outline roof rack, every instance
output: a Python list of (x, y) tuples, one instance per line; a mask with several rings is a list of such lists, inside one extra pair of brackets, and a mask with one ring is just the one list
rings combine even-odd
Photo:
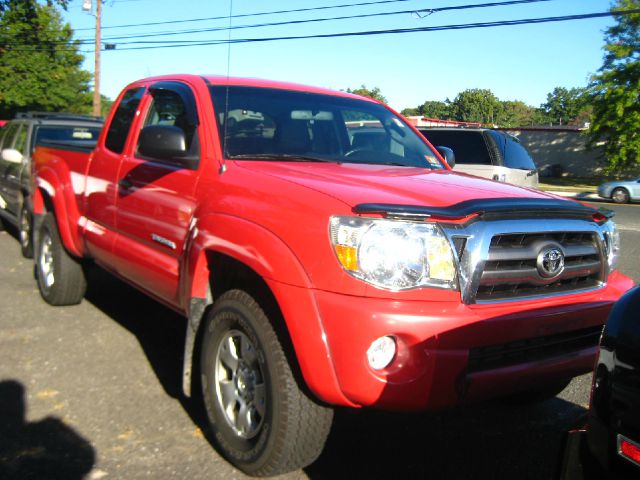
[(102, 122), (104, 121), (103, 117), (97, 116), (85, 115), (61, 112), (49, 112), (29, 111), (27, 112), (18, 112), (15, 117), (17, 119), (47, 119), (70, 120), (82, 120), (87, 121)]

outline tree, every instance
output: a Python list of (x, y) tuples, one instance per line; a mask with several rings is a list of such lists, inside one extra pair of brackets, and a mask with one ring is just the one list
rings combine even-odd
[(547, 102), (541, 105), (541, 109), (549, 116), (553, 124), (562, 125), (567, 125), (573, 122), (584, 109), (587, 105), (588, 99), (585, 88), (572, 88), (568, 89), (563, 87), (556, 87), (552, 92), (547, 95)]
[(448, 100), (444, 102), (442, 101), (425, 101), (422, 105), (418, 107), (420, 114), (428, 118), (445, 119), (449, 118), (450, 114), (449, 102)]
[[(83, 58), (78, 51), (78, 42), (73, 40), (73, 32), (68, 24), (63, 24), (60, 15), (53, 5), (42, 5), (33, 0), (0, 0), (0, 83), (0, 118), (11, 118), (16, 112), (27, 110), (66, 111), (77, 113), (86, 113), (91, 111), (91, 98), (89, 84), (92, 74), (81, 69)], [(54, 2), (64, 7), (67, 1)]]
[[(20, 6), (27, 9), (30, 13), (31, 17), (35, 15), (37, 2), (34, 0), (0, 0), (0, 14), (7, 10), (13, 7)], [(47, 0), (47, 5), (51, 7), (55, 4), (59, 5), (66, 10), (68, 4), (68, 0)]]
[[(589, 132), (591, 147), (604, 140), (604, 152), (609, 172), (618, 172), (631, 167), (637, 168), (640, 161), (640, 109), (637, 102), (640, 97), (640, 14), (635, 13), (616, 16), (616, 24), (606, 30), (604, 47), (605, 53), (603, 64), (596, 75), (592, 77), (589, 89), (593, 111), (592, 121)], [(640, 0), (617, 0), (611, 10), (626, 10), (640, 8)]]
[(363, 83), (359, 88), (353, 89), (347, 88), (346, 92), (362, 96), (365, 96), (379, 101), (386, 104), (388, 102), (385, 96), (382, 95), (380, 90), (377, 86), (372, 89), (368, 89)]
[(113, 105), (114, 101), (112, 100), (108, 97), (102, 94), (101, 95), (101, 116), (105, 118), (106, 119)]
[(420, 113), (418, 108), (405, 108), (401, 110), (400, 114), (406, 117), (413, 116), (420, 116)]
[(497, 97), (488, 89), (468, 89), (459, 93), (450, 105), (450, 111), (452, 116), (458, 121), (473, 122), (479, 122), (485, 124), (493, 124), (497, 119), (500, 108), (500, 103)]
[(500, 101), (500, 106), (497, 111), (495, 123), (501, 127), (518, 127), (532, 125), (535, 117), (536, 109), (518, 100), (513, 101)]

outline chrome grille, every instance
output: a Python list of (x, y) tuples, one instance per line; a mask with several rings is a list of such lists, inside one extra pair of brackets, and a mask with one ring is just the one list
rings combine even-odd
[[(581, 232), (559, 232), (502, 234), (493, 236), (489, 247), (489, 251), (480, 278), (476, 296), (477, 301), (501, 300), (563, 293), (572, 291), (597, 287), (603, 280), (605, 273), (604, 260), (596, 232), (583, 231)], [(558, 274), (547, 275), (541, 255), (552, 249), (561, 252), (565, 265)]]

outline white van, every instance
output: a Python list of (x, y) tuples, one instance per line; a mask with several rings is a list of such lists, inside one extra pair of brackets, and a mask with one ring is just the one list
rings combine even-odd
[(455, 155), (455, 164), (454, 171), (457, 171), (521, 186), (538, 188), (538, 171), (534, 161), (530, 154), (517, 138), (507, 133), (495, 130), (478, 128), (444, 127), (419, 128), (419, 130), (434, 147), (443, 146), (452, 149)]

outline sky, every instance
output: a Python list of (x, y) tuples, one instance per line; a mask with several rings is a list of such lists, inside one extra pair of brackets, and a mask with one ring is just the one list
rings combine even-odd
[[(538, 24), (350, 37), (286, 40), (228, 44), (132, 49), (142, 47), (157, 47), (158, 43), (130, 43), (135, 42), (215, 41), (428, 27), (573, 15), (608, 11), (610, 0), (550, 0), (514, 5), (427, 12), (427, 10), (453, 6), (485, 4), (491, 0), (398, 0), (381, 4), (254, 16), (239, 16), (258, 13), (363, 3), (377, 0), (137, 0), (106, 0), (102, 8), (103, 43), (115, 44), (115, 50), (101, 51), (101, 92), (113, 100), (129, 82), (148, 76), (176, 73), (213, 74), (271, 79), (341, 90), (360, 87), (379, 88), (391, 107), (399, 110), (420, 105), (428, 100), (453, 100), (462, 90), (474, 88), (490, 89), (500, 100), (520, 100), (538, 108), (555, 87), (583, 87), (602, 64), (605, 29), (615, 23), (611, 17)], [(96, 18), (82, 10), (83, 0), (71, 0), (63, 18), (75, 31), (75, 38), (92, 41)], [(382, 13), (387, 12), (414, 12), (400, 14), (252, 28), (237, 28), (249, 25)], [(80, 47), (86, 56), (84, 69), (94, 72), (93, 43)], [(186, 30), (210, 30), (205, 32), (177, 33)], [(158, 22), (176, 22), (168, 24), (139, 26)]]

